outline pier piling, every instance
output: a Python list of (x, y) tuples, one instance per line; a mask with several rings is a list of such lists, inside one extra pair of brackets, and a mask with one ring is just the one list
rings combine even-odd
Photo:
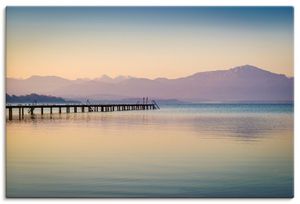
[(12, 120), (12, 108), (9, 108), (9, 120)]

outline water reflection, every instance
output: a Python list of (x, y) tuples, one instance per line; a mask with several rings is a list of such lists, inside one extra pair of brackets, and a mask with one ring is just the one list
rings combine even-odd
[(260, 197), (290, 197), (293, 193), (293, 115), (289, 113), (249, 113), (245, 114), (233, 113), (186, 114), (185, 112), (152, 111), (138, 112), (127, 112), (62, 114), (44, 115), (41, 119), (38, 115), (33, 118), (27, 117), (23, 120), (7, 121), (7, 195), (11, 197), (149, 197), (245, 197), (249, 196)]
[(285, 131), (293, 128), (293, 115), (291, 114), (268, 115), (262, 114), (250, 114), (246, 115), (234, 114), (204, 114), (200, 116), (186, 115), (173, 117), (173, 115), (162, 115), (148, 112), (129, 112), (123, 113), (115, 112), (113, 113), (81, 113), (59, 114), (49, 115), (51, 114), (26, 116), (23, 120), (19, 120), (7, 121), (8, 124), (13, 123), (32, 123), (59, 124), (62, 122), (81, 123), (79, 124), (85, 123), (97, 125), (110, 124), (115, 124), (130, 126), (162, 126), (166, 129), (170, 129), (180, 127), (180, 129), (189, 129), (186, 131), (192, 131), (199, 134), (202, 137), (232, 137), (241, 140), (254, 140), (268, 136), (271, 136), (281, 131)]
[(266, 116), (262, 115), (248, 116), (238, 116), (240, 115), (232, 116), (230, 115), (225, 117), (219, 116), (198, 117), (194, 119), (194, 122), (190, 121), (195, 129), (195, 131), (201, 132), (202, 131), (213, 132), (215, 137), (231, 137), (235, 138), (239, 140), (248, 140), (246, 141), (256, 140), (260, 138), (277, 135), (279, 132), (284, 131), (282, 132), (288, 131), (293, 128), (293, 115), (274, 115)]

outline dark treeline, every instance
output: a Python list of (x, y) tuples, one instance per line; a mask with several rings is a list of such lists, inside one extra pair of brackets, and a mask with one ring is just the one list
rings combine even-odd
[(40, 95), (33, 93), (29, 95), (20, 95), (22, 96), (10, 95), (6, 94), (6, 103), (78, 103), (78, 101), (68, 101), (60, 97), (50, 96), (44, 95)]

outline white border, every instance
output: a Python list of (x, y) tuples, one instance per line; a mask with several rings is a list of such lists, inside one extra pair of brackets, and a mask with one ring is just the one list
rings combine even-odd
[[(28, 203), (35, 202), (39, 203), (42, 202), (69, 203), (78, 202), (83, 203), (90, 202), (113, 203), (121, 202), (128, 203), (144, 202), (171, 203), (199, 202), (216, 203), (238, 203), (242, 202), (249, 203), (290, 203), (300, 203), (299, 186), (299, 178), (296, 173), (295, 174), (295, 199), (5, 199), (5, 177), (4, 173), (5, 163), (5, 148), (5, 118), (4, 112), (5, 80), (5, 63), (4, 59), (5, 31), (5, 7), (8, 6), (111, 6), (147, 6), (151, 5), (164, 6), (226, 6), (294, 6), (295, 20), (295, 52), (294, 75), (296, 79), (299, 74), (297, 68), (300, 60), (296, 58), (299, 47), (299, 42), (296, 36), (299, 36), (299, 25), (300, 17), (299, 10), (300, 8), (299, 1), (295, 0), (25, 0), (0, 0), (1, 15), (0, 16), (0, 32), (2, 49), (0, 51), (1, 77), (0, 88), (2, 95), (0, 102), (1, 103), (0, 114), (4, 117), (0, 117), (0, 123), (2, 124), (1, 141), (2, 154), (0, 157), (0, 162), (2, 165), (0, 176), (1, 186), (0, 194), (3, 202), (17, 203), (22, 202)], [(298, 161), (299, 155), (299, 140), (297, 137), (300, 133), (300, 124), (298, 119), (300, 111), (298, 105), (299, 96), (300, 92), (299, 91), (295, 93), (295, 120), (294, 148), (295, 150), (295, 172), (300, 170)], [(300, 82), (295, 79), (295, 90), (299, 90)]]

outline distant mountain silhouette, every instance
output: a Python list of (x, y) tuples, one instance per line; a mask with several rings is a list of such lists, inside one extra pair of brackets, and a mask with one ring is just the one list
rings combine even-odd
[(294, 79), (281, 74), (274, 73), (249, 65), (245, 65), (226, 70), (222, 70), (196, 73), (190, 76), (175, 79), (159, 78), (153, 80), (144, 78), (125, 77), (121, 77), (121, 80), (113, 79), (107, 76), (92, 80), (69, 80), (58, 77), (48, 77), (34, 76), (23, 80), (7, 78), (7, 93), (12, 94), (26, 94), (30, 93), (49, 94), (62, 97), (75, 98), (85, 97), (100, 100), (135, 98), (146, 96), (159, 99), (175, 99), (194, 102), (207, 101), (293, 101)]
[(133, 77), (127, 76), (123, 76), (121, 75), (114, 78), (110, 77), (107, 75), (103, 75), (99, 78), (96, 78), (95, 80), (108, 83), (118, 83), (125, 80), (132, 78)]

